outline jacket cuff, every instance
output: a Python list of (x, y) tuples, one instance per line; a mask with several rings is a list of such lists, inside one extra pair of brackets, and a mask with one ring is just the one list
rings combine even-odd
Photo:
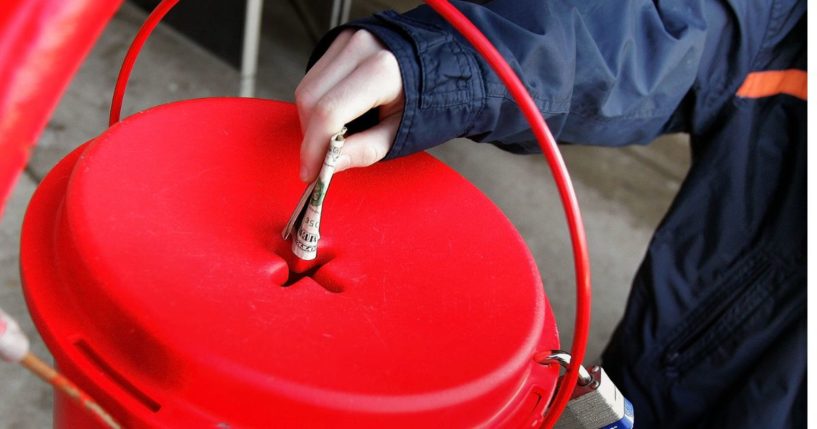
[[(395, 56), (399, 65), (404, 92), (404, 109), (395, 140), (386, 158), (388, 159), (415, 153), (443, 143), (453, 138), (466, 136), (473, 121), (484, 104), (484, 93), (481, 74), (473, 72), (480, 69), (473, 53), (452, 36), (451, 31), (436, 25), (417, 21), (393, 11), (386, 11), (364, 19), (354, 21), (334, 29), (322, 38), (310, 58), (309, 67), (316, 62), (342, 30), (348, 28), (365, 29), (379, 39)], [(371, 122), (370, 116), (363, 121)]]

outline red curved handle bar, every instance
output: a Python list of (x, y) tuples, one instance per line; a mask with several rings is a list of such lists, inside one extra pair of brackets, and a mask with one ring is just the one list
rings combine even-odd
[[(554, 138), (529, 93), (516, 74), (496, 49), (472, 22), (446, 0), (426, 0), (427, 4), (435, 10), (466, 38), (488, 62), (506, 86), (531, 126), (535, 136), (551, 169), (565, 212), (572, 242), (577, 292), (577, 306), (574, 336), (571, 352), (571, 362), (560, 386), (557, 394), (549, 408), (543, 426), (549, 428), (553, 426), (569, 401), (578, 379), (578, 369), (584, 359), (589, 331), (590, 317), (591, 287), (589, 259), (584, 228), (578, 204), (570, 178)], [(543, 357), (538, 354), (533, 358), (537, 360)]]

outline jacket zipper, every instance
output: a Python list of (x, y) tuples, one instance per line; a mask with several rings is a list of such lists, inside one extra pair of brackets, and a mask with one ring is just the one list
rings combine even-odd
[(686, 324), (664, 350), (661, 361), (663, 367), (667, 370), (669, 375), (680, 375), (705, 358), (725, 339), (731, 335), (766, 299), (770, 294), (765, 281), (770, 274), (771, 265), (768, 259), (762, 255), (758, 255), (739, 265), (738, 270), (732, 270), (719, 282), (714, 286), (715, 290), (702, 304), (688, 316)]

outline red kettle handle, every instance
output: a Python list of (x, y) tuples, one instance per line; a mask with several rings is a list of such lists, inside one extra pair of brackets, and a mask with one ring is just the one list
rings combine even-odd
[(163, 0), (150, 14), (139, 30), (128, 50), (124, 59), (118, 75), (113, 94), (109, 118), (109, 126), (119, 122), (123, 100), (129, 78), (138, 56), (143, 46), (154, 29), (169, 11), (177, 4), (179, 0)]

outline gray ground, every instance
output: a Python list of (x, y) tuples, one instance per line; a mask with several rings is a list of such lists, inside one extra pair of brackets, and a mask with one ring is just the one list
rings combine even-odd
[[(669, 204), (689, 166), (688, 142), (684, 136), (667, 136), (648, 146), (614, 149), (580, 146), (563, 147), (563, 154), (571, 172), (583, 212), (589, 242), (594, 282), (593, 321), (587, 361), (597, 359), (623, 311), (630, 283), (652, 233)], [(19, 230), (27, 203), (40, 178), (62, 157), (73, 148), (104, 130), (115, 76), (128, 44), (143, 20), (145, 14), (126, 4), (109, 26), (82, 67), (42, 135), (26, 175), (22, 176), (0, 224), (0, 306), (17, 318), (34, 342), (34, 350), (44, 356), (48, 354), (32, 325), (22, 297), (17, 266)], [(552, 180), (541, 156), (512, 156), (490, 146), (463, 141), (452, 142), (432, 150), (432, 154), (465, 175), (501, 207), (523, 235), (536, 258), (561, 329), (565, 348), (571, 340), (575, 299), (570, 248), (565, 222)], [(146, 46), (134, 70), (124, 108), (125, 115), (166, 101), (213, 95), (233, 95), (237, 92), (238, 72), (168, 28), (159, 28)], [(268, 1), (266, 9), (258, 96), (291, 100), (313, 41), (287, 2)], [(51, 397), (49, 388), (16, 366), (0, 365), (0, 428), (50, 428)], [(359, 15), (390, 2), (384, 0), (356, 1), (354, 12)], [(401, 8), (413, 2), (397, 1)]]

